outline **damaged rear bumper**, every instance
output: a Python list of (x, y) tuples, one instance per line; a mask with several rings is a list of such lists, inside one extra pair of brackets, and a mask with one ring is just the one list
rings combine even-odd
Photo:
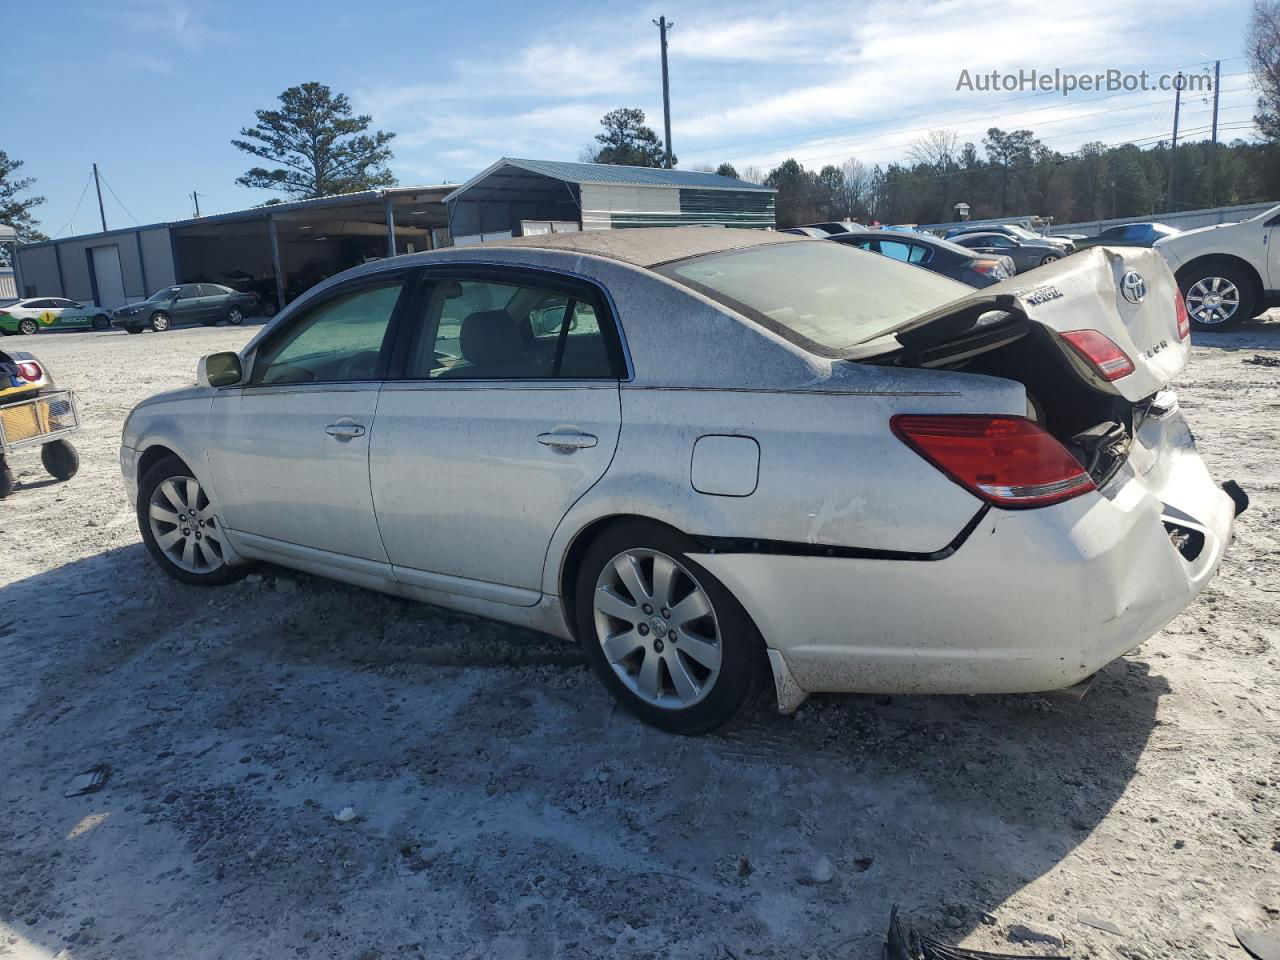
[[(1015, 511), (990, 509), (958, 551), (936, 562), (748, 553), (702, 554), (694, 556), (741, 600), (766, 640), (778, 685), (780, 708), (793, 708), (812, 692), (944, 693), (1039, 692), (1073, 687), (1160, 629), (1192, 601), (1216, 571), (1230, 539), (1238, 502), (1211, 479), (1179, 413), (1141, 425), (1133, 455), (1102, 491), (1042, 509)], [(1171, 527), (1195, 533), (1179, 545)]]

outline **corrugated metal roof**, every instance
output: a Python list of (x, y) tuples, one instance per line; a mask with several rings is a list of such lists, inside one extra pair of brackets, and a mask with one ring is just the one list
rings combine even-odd
[(515, 158), (502, 158), (445, 197), (446, 204), (506, 165), (570, 183), (591, 183), (700, 189), (750, 191), (777, 193), (774, 189), (744, 180), (726, 177), (707, 172), (607, 164), (534, 160)]

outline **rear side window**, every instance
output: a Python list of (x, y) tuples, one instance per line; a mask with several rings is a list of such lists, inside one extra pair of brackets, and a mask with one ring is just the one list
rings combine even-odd
[(474, 279), (439, 279), (430, 282), (406, 361), (405, 378), (419, 380), (536, 380), (556, 378), (600, 379), (618, 377), (611, 356), (609, 333), (592, 296), (526, 284)]
[(383, 343), (403, 287), (403, 280), (397, 279), (366, 286), (327, 299), (296, 318), (280, 335), (261, 350), (255, 362), (251, 383), (263, 385), (293, 383), (361, 381), (378, 378)]

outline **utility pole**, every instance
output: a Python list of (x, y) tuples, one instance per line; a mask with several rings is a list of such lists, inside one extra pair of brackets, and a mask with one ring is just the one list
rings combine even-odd
[(1169, 162), (1168, 192), (1166, 207), (1168, 212), (1173, 212), (1175, 183), (1176, 161), (1176, 155), (1180, 110), (1181, 93), (1183, 88), (1183, 74), (1179, 72), (1175, 80), (1175, 105), (1170, 157)]
[(193, 200), (195, 217), (197, 218), (201, 217), (198, 199), (199, 195), (196, 191), (192, 191), (191, 196)]
[(668, 54), (667, 31), (674, 26), (673, 22), (668, 22), (663, 15), (659, 19), (652, 22), (659, 27), (660, 34), (664, 121), (665, 139), (664, 143), (665, 153), (665, 166), (670, 169), (673, 165), (672, 152), (668, 64)]
[(1215, 62), (1213, 89), (1212, 131), (1210, 158), (1209, 193), (1209, 206), (1214, 206), (1216, 202), (1216, 182), (1218, 146), (1219, 89), (1220, 69), (1221, 59)]
[(100, 215), (102, 230), (105, 234), (108, 228), (106, 223), (98, 168), (95, 161), (92, 166)]

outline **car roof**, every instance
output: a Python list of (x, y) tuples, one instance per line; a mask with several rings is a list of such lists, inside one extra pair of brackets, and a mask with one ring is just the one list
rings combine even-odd
[(770, 244), (793, 242), (816, 242), (810, 238), (770, 231), (735, 228), (683, 226), (571, 232), (495, 240), (463, 249), (480, 254), (487, 249), (525, 247), (587, 254), (620, 261), (647, 268), (682, 259)]

